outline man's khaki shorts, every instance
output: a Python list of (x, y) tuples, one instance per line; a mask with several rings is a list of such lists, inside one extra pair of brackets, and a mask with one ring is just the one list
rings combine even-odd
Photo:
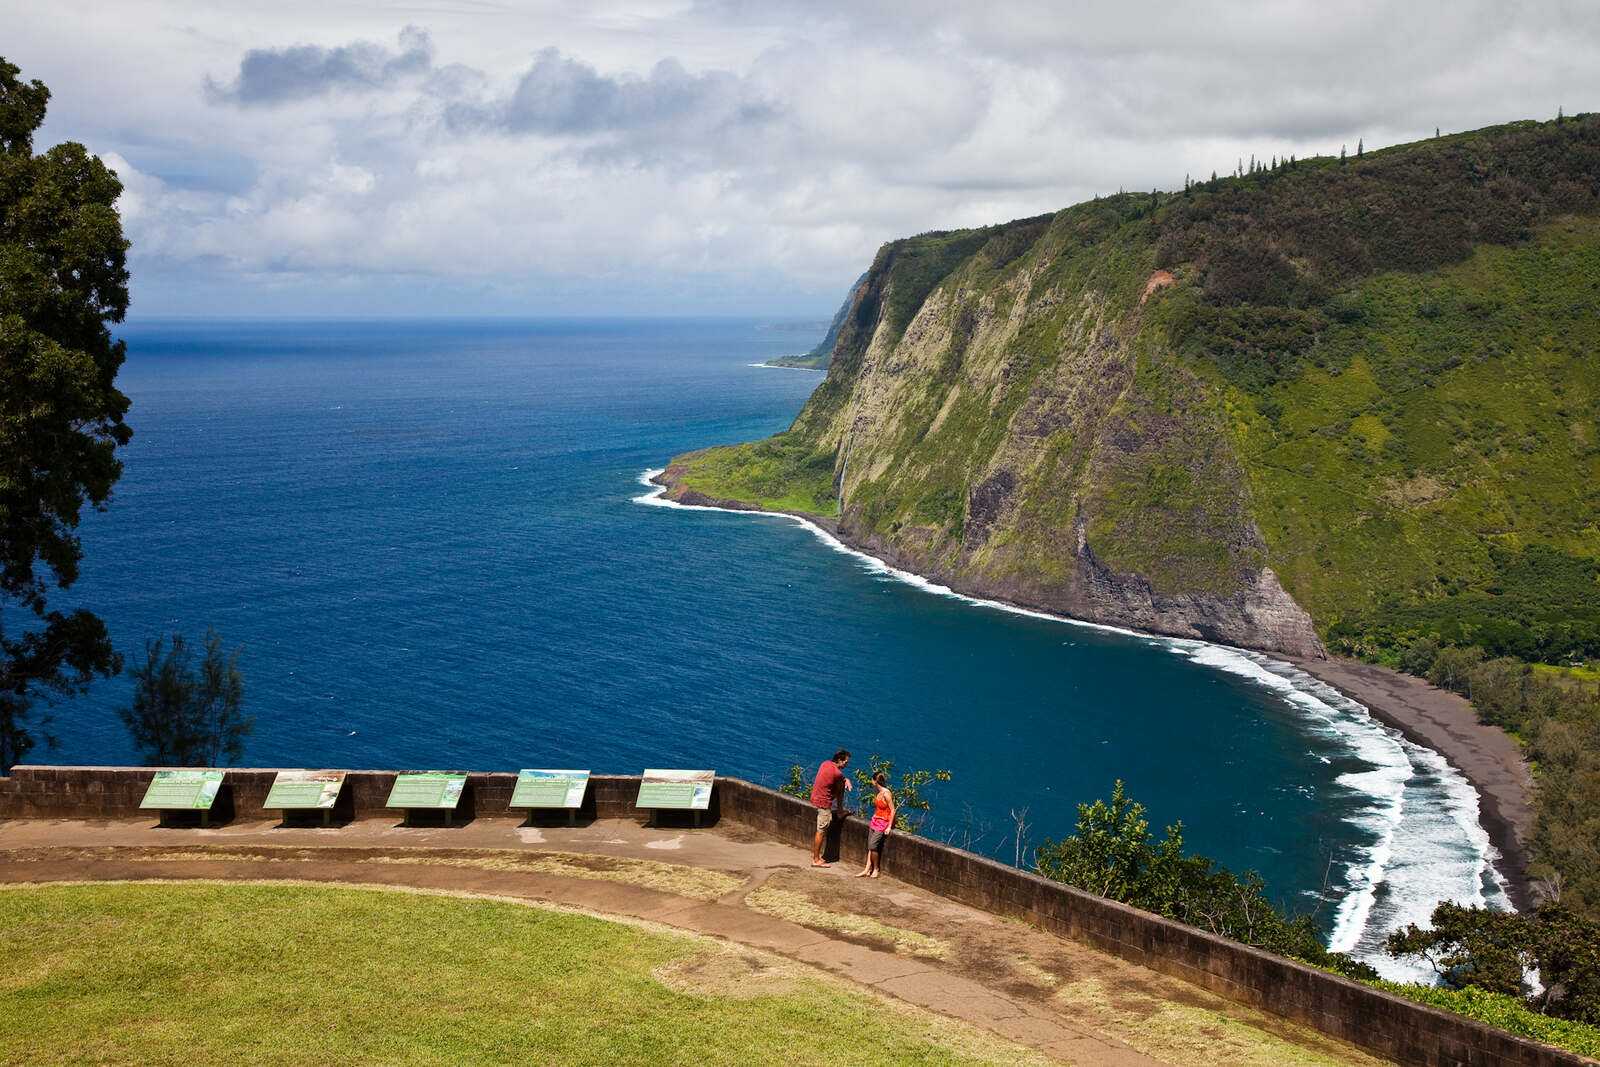
[(832, 809), (828, 808), (817, 808), (817, 833), (825, 832), (834, 820), (834, 813)]

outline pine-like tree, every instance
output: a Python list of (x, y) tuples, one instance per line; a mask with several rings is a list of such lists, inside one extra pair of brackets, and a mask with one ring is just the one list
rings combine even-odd
[(82, 550), (75, 532), (85, 505), (99, 509), (109, 498), (122, 467), (114, 452), (132, 436), (123, 419), (130, 402), (114, 385), (126, 352), (105, 325), (123, 320), (128, 304), (127, 245), (115, 205), (122, 188), (114, 173), (80, 144), (67, 142), (35, 155), (32, 138), (44, 120), (49, 91), (40, 81), (20, 81), (19, 68), (0, 59), (0, 610), (0, 775), (26, 755), (36, 742), (26, 718), (36, 697), (64, 697), (83, 692), (96, 675), (108, 676), (121, 667), (101, 620), (83, 607), (66, 612), (49, 607), (48, 595), (76, 580)]

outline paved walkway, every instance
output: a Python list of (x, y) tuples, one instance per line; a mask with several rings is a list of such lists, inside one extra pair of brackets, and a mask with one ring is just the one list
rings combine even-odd
[(844, 864), (814, 871), (808, 854), (725, 819), (713, 830), (662, 830), (614, 819), (577, 827), (521, 827), (504, 819), (480, 819), (455, 828), (408, 828), (380, 818), (327, 829), (284, 828), (266, 821), (210, 829), (160, 829), (145, 820), (103, 822), (36, 820), (0, 821), (0, 883), (167, 878), (278, 879), (389, 885), (522, 898), (655, 922), (769, 951), (866, 985), (915, 1005), (977, 1025), (1079, 1067), (1130, 1067), (1159, 1064), (1376, 1064), (1386, 1062), (1304, 1028), (1061, 938), (957, 904), (893, 880), (856, 878)]

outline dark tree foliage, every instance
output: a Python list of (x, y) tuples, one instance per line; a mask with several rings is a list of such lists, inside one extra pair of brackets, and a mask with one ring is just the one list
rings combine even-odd
[(1396, 598), (1373, 611), (1352, 613), (1330, 625), (1327, 635), (1330, 649), (1343, 653), (1389, 655), (1428, 635), (1446, 645), (1480, 648), (1490, 657), (1508, 656), (1531, 662), (1556, 663), (1569, 659), (1600, 659), (1600, 560), (1568, 554), (1554, 547), (1534, 544), (1514, 550), (1491, 544), (1489, 553), (1494, 572), (1483, 592), (1451, 590), (1447, 597), (1412, 603)]
[(1384, 949), (1394, 957), (1413, 956), (1423, 958), (1449, 988), (1479, 988), (1494, 993), (1520, 995), (1524, 968), (1532, 963), (1533, 926), (1526, 916), (1442, 901), (1431, 914), (1432, 929), (1422, 929), (1413, 924), (1388, 936)]
[(1255, 359), (1281, 360), (1282, 349), (1251, 343), (1249, 325), (1232, 323), (1235, 310), (1247, 307), (1329, 312), (1327, 305), (1347, 285), (1383, 270), (1428, 271), (1465, 259), (1477, 244), (1515, 244), (1552, 216), (1600, 210), (1600, 116), (1588, 115), (1564, 123), (1523, 122), (1390, 149), (1337, 162), (1330, 158), (1299, 161), (1281, 169), (1256, 168), (1239, 177), (1195, 184), (1193, 197), (1174, 201), (1152, 223), (1159, 265), (1171, 269), (1187, 265), (1201, 281), (1201, 298), (1217, 313), (1186, 319), (1178, 332), (1193, 350), (1225, 362), (1224, 371), (1246, 370), (1239, 383), (1247, 388), (1269, 384), (1292, 368), (1282, 364), (1265, 373), (1246, 366)]
[(1114, 784), (1111, 800), (1078, 805), (1077, 833), (1061, 841), (1047, 841), (1035, 851), (1039, 874), (1243, 943), (1363, 979), (1376, 979), (1375, 970), (1344, 954), (1330, 952), (1319, 939), (1312, 916), (1289, 917), (1269, 903), (1262, 878), (1254, 870), (1239, 876), (1204, 856), (1183, 854), (1182, 823), (1167, 828), (1165, 840), (1154, 842), (1142, 806), (1126, 796), (1121, 780)]
[(243, 680), (237, 665), (239, 649), (225, 658), (218, 634), (206, 633), (205, 652), (197, 672), (192, 663), (193, 653), (181, 634), (174, 634), (166, 648), (162, 639), (147, 643), (145, 660), (136, 666), (133, 705), (118, 711), (148, 766), (219, 766), (237, 761), (242, 755), (244, 741), (254, 730), (255, 718), (242, 713)]
[(74, 532), (85, 504), (98, 508), (106, 502), (122, 467), (113, 452), (132, 435), (122, 421), (129, 402), (113, 385), (125, 351), (105, 325), (123, 320), (128, 302), (125, 241), (114, 204), (122, 189), (114, 174), (79, 144), (65, 143), (35, 156), (31, 140), (44, 118), (49, 92), (40, 81), (21, 82), (18, 68), (0, 59), (0, 774), (26, 755), (36, 742), (27, 720), (33, 701), (80, 693), (96, 675), (107, 676), (121, 667), (100, 620), (84, 609), (66, 613), (48, 607), (48, 589), (67, 586), (76, 578), (82, 550)]
[(1478, 988), (1494, 993), (1523, 996), (1524, 970), (1537, 971), (1544, 990), (1527, 997), (1529, 1007), (1547, 1014), (1591, 1024), (1600, 1023), (1600, 924), (1585, 918), (1559, 903), (1548, 904), (1532, 917), (1441, 901), (1430, 917), (1431, 929), (1411, 925), (1390, 935), (1384, 947), (1391, 956), (1418, 956), (1430, 964), (1448, 988)]

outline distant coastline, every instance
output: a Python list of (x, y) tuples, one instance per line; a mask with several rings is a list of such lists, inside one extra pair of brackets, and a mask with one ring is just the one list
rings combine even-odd
[[(1467, 780), (1479, 797), (1478, 820), (1498, 854), (1494, 867), (1506, 883), (1508, 896), (1517, 910), (1527, 910), (1533, 898), (1527, 867), (1534, 819), (1529, 793), (1532, 776), (1515, 742), (1499, 728), (1480, 723), (1469, 702), (1420, 679), (1382, 667), (1353, 661), (1288, 656), (1282, 653), (1265, 653), (1306, 673), (1366, 708), (1374, 718), (1416, 744), (1439, 754)], [(811, 513), (768, 510), (742, 501), (722, 500), (679, 487), (676, 472), (670, 467), (650, 475), (647, 482), (660, 488), (663, 498), (683, 506), (782, 515), (807, 522), (855, 551), (866, 550), (843, 539), (837, 520)], [(1033, 608), (1017, 608), (1027, 613), (1077, 623), (1085, 621)], [(1131, 626), (1120, 628), (1132, 633), (1144, 633)]]

